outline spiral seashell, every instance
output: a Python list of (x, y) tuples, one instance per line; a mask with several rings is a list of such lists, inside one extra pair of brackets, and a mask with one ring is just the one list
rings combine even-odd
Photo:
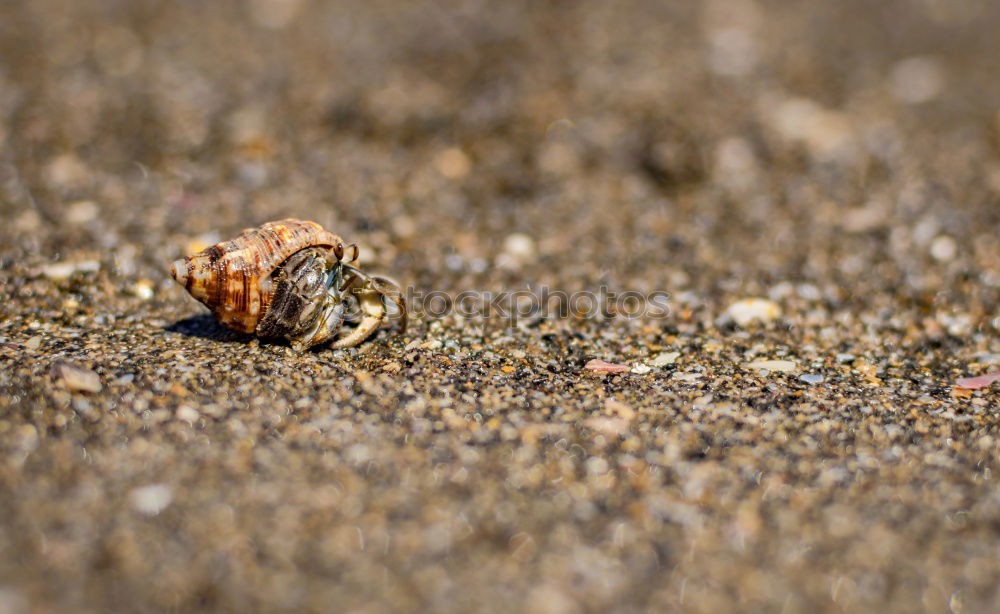
[(339, 261), (343, 254), (344, 244), (340, 237), (327, 231), (315, 222), (292, 219), (285, 219), (242, 231), (238, 237), (210, 247), (195, 255), (175, 261), (170, 268), (172, 277), (195, 298), (207, 306), (221, 323), (235, 330), (246, 333), (254, 333), (272, 301), (275, 289), (270, 277), (289, 257), (305, 248), (320, 247), (331, 250)]

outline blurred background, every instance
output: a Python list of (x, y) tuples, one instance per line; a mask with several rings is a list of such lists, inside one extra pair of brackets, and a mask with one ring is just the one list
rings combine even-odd
[[(840, 300), (877, 301), (880, 290), (924, 302), (948, 299), (974, 310), (966, 317), (979, 323), (997, 294), (1000, 92), (996, 35), (1000, 6), (987, 0), (912, 0), (785, 3), (752, 0), (580, 2), (429, 2), (277, 0), (230, 1), (4, 2), (0, 24), (0, 178), (6, 259), (77, 249), (118, 254), (119, 269), (163, 281), (162, 263), (193, 247), (270, 219), (293, 216), (316, 220), (366, 247), (363, 262), (415, 285), (446, 289), (548, 282), (570, 291), (605, 280), (619, 288), (760, 292), (784, 280), (811, 280)], [(990, 283), (965, 287), (962, 280), (986, 270)], [(528, 235), (532, 243), (505, 242), (514, 233)]]

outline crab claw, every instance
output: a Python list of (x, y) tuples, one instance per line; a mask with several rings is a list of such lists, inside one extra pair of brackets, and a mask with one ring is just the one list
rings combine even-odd
[(322, 344), (340, 330), (345, 318), (345, 305), (338, 301), (327, 305), (323, 312), (313, 325), (299, 336), (289, 339), (292, 347), (296, 352), (302, 352), (315, 345)]

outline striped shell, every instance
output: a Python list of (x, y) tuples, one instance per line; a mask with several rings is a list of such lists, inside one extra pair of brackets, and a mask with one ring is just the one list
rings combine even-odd
[(192, 256), (175, 261), (171, 267), (171, 275), (195, 298), (207, 306), (224, 325), (243, 333), (253, 333), (269, 306), (274, 292), (269, 277), (287, 259), (296, 252), (309, 247), (327, 247), (343, 250), (342, 239), (313, 222), (294, 219), (286, 219), (267, 223), (259, 227), (245, 230), (234, 239), (222, 242)]

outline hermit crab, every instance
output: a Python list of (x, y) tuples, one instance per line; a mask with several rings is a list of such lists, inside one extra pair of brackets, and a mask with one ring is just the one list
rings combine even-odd
[(356, 245), (346, 245), (340, 237), (325, 230), (316, 222), (286, 219), (245, 230), (236, 238), (222, 242), (192, 256), (175, 261), (171, 267), (171, 275), (195, 298), (205, 304), (222, 323), (232, 329), (264, 338), (286, 339), (297, 352), (332, 340), (331, 348), (347, 348), (361, 344), (389, 318), (397, 318), (403, 330), (406, 325), (406, 307), (399, 285), (387, 278), (364, 273), (357, 266), (359, 251)]

